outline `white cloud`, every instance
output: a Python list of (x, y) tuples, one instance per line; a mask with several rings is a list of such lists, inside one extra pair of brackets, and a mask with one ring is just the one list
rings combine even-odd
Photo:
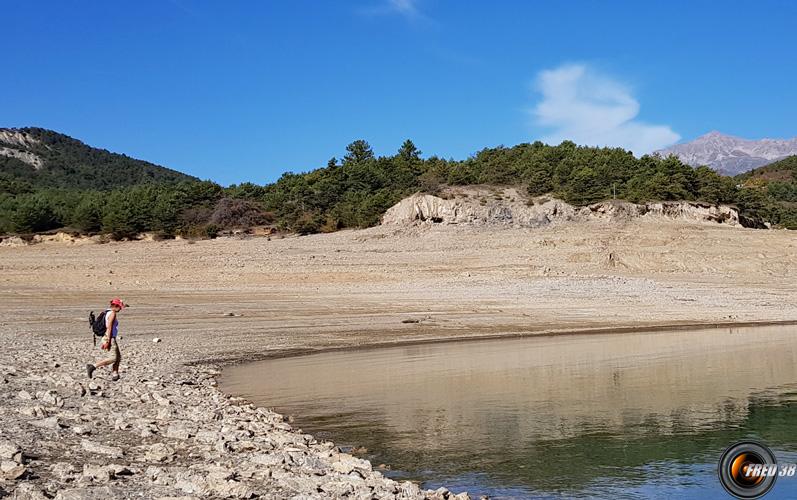
[(554, 69), (541, 71), (537, 76), (536, 89), (543, 97), (532, 111), (536, 125), (550, 131), (541, 141), (555, 145), (566, 139), (582, 145), (622, 147), (639, 155), (649, 153), (677, 142), (681, 137), (667, 125), (652, 125), (635, 120), (639, 112), (640, 106), (628, 87), (619, 81), (598, 73), (581, 64), (567, 64)]

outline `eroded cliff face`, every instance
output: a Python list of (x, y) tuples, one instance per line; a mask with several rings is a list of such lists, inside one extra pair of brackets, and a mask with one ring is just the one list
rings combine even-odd
[(735, 207), (686, 201), (658, 202), (639, 204), (615, 200), (602, 202), (579, 208), (552, 197), (528, 197), (511, 188), (468, 187), (464, 188), (452, 188), (438, 196), (419, 193), (406, 198), (387, 210), (382, 220), (383, 225), (444, 224), (504, 225), (524, 227), (539, 227), (554, 223), (595, 219), (623, 221), (635, 218), (678, 220), (699, 223), (712, 223), (743, 227), (764, 227), (761, 223), (744, 219)]
[(44, 160), (39, 156), (27, 150), (41, 143), (29, 134), (12, 129), (0, 129), (0, 155), (15, 158), (31, 166), (36, 169), (40, 169), (44, 164)]

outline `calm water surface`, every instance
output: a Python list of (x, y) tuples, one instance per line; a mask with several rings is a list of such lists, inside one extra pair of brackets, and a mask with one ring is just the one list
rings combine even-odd
[[(500, 498), (727, 498), (716, 477), (717, 460), (725, 447), (744, 437), (758, 438), (773, 448), (780, 461), (797, 462), (797, 327), (788, 326), (474, 341), (329, 353), (266, 361), (229, 368), (222, 376), (222, 389), (296, 417), (296, 427), (337, 444), (368, 448), (364, 458), (393, 468), (385, 474), (400, 479), (420, 480), (426, 488), (441, 487)], [(781, 478), (766, 498), (797, 498), (797, 479)]]

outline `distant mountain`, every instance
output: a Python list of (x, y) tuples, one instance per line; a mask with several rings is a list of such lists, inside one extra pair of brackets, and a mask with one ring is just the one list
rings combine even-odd
[(0, 180), (28, 183), (35, 187), (47, 187), (108, 189), (151, 182), (169, 182), (196, 179), (185, 174), (141, 160), (89, 146), (64, 134), (41, 128), (0, 128)]
[(772, 139), (750, 140), (722, 134), (714, 131), (700, 137), (691, 142), (680, 144), (663, 149), (656, 152), (664, 156), (675, 155), (685, 163), (695, 166), (706, 165), (719, 172), (726, 175), (736, 175), (779, 160), (792, 155), (797, 155), (797, 138), (785, 140), (781, 139)]

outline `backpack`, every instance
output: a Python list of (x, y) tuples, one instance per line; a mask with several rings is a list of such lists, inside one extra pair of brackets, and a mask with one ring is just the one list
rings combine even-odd
[(93, 342), (96, 347), (96, 337), (102, 337), (107, 333), (107, 328), (105, 319), (107, 311), (102, 311), (99, 315), (95, 317), (95, 314), (92, 310), (89, 315), (89, 322), (91, 329), (93, 333)]

